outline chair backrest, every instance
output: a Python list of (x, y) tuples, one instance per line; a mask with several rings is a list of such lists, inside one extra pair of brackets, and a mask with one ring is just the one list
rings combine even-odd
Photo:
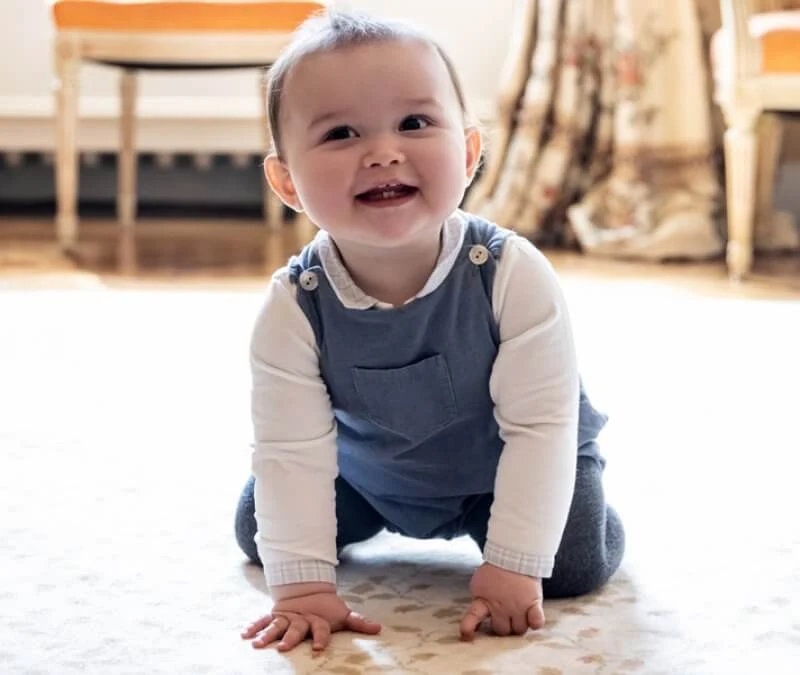
[(729, 73), (735, 81), (743, 81), (760, 74), (762, 70), (762, 45), (752, 32), (754, 25), (751, 21), (754, 15), (771, 12), (779, 12), (789, 10), (800, 10), (800, 0), (720, 0), (722, 24), (725, 36), (720, 40), (720, 49), (728, 53), (725, 60), (731, 67)]
[(753, 2), (754, 6), (754, 11), (759, 12), (766, 12), (796, 9), (800, 9), (800, 0), (756, 0)]

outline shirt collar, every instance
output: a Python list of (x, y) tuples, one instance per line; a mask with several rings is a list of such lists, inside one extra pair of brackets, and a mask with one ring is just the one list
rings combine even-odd
[[(325, 231), (319, 230), (314, 242), (327, 278), (340, 302), (348, 309), (390, 309), (392, 305), (378, 300), (368, 295), (356, 285), (346, 268), (332, 238)], [(466, 221), (461, 211), (456, 211), (443, 222), (440, 252), (434, 269), (426, 283), (416, 296), (409, 299), (407, 303), (430, 294), (438, 288), (451, 271), (463, 243)]]

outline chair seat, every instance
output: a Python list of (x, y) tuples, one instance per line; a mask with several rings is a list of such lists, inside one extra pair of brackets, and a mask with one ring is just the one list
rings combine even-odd
[[(761, 74), (800, 74), (800, 10), (755, 14), (750, 18), (749, 27), (751, 35), (759, 41), (762, 54), (761, 67)], [(730, 69), (732, 64), (727, 63), (728, 51), (724, 49), (724, 30), (720, 30), (712, 38), (711, 51), (713, 70), (725, 72)]]
[(136, 32), (285, 32), (293, 30), (312, 14), (325, 8), (323, 4), (316, 2), (294, 2), (284, 1), (264, 2), (243, 0), (230, 2), (220, 1), (169, 1), (147, 0), (135, 2), (114, 0), (53, 0), (53, 17), (57, 30)]

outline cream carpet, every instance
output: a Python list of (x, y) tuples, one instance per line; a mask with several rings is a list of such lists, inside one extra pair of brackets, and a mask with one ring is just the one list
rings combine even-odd
[(629, 548), (623, 567), (609, 586), (588, 598), (546, 603), (547, 628), (515, 639), (483, 636), (470, 645), (457, 642), (457, 622), (466, 604), (469, 573), (480, 558), (470, 542), (415, 542), (385, 535), (362, 546), (340, 567), (342, 593), (357, 608), (385, 626), (375, 639), (339, 633), (326, 655), (313, 660), (307, 645), (288, 656), (252, 649), (237, 636), (242, 626), (270, 607), (259, 572), (244, 564), (231, 536), (234, 505), (248, 471), (249, 443), (247, 345), (259, 289), (109, 288), (89, 277), (72, 289), (50, 290), (48, 280), (0, 288), (0, 674), (27, 675), (337, 674), (388, 673), (487, 675), (627, 674), (708, 675), (798, 673), (800, 658), (800, 567), (798, 397), (800, 377), (800, 300), (720, 298), (658, 283), (565, 274), (585, 378), (597, 405), (613, 416), (602, 440), (608, 459), (607, 490), (628, 528)]

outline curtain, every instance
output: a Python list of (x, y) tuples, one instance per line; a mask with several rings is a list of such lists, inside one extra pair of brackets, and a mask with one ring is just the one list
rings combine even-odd
[(723, 201), (720, 164), (721, 120), (712, 101), (708, 59), (708, 37), (719, 25), (719, 0), (518, 0), (510, 49), (500, 87), (498, 129), (490, 141), (484, 170), (468, 196), (465, 207), (546, 246), (579, 246), (585, 253), (600, 256), (654, 260), (707, 258), (722, 254), (724, 243), (720, 214)]

